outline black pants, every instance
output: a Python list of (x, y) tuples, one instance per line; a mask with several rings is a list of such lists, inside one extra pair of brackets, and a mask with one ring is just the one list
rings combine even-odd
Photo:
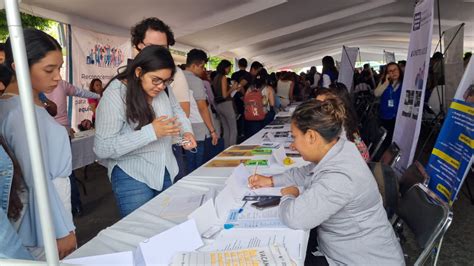
[(317, 250), (318, 245), (317, 236), (317, 228), (314, 228), (310, 230), (310, 234), (309, 238), (308, 243), (304, 265), (307, 266), (327, 266), (329, 265), (325, 257), (323, 256), (314, 256), (312, 253)]
[(395, 125), (396, 118), (388, 120), (382, 119), (379, 120), (380, 124), (380, 126), (384, 127), (387, 131), (387, 135), (381, 146), (378, 151), (374, 158), (374, 159), (378, 160), (385, 151), (391, 145), (393, 137)]

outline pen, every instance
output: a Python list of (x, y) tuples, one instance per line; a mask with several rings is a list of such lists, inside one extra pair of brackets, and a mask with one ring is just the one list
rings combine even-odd
[(243, 208), (244, 208), (248, 201), (245, 201), (244, 203), (239, 210), (238, 213), (242, 213), (243, 212)]
[(255, 166), (253, 177), (252, 175), (252, 181), (253, 181), (257, 172), (258, 167), (259, 163), (257, 160), (256, 164), (256, 168)]

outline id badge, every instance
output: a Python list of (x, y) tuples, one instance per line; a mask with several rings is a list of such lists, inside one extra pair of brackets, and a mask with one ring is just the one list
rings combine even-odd
[(394, 106), (394, 101), (395, 100), (391, 99), (389, 100), (388, 101), (388, 107), (393, 108)]

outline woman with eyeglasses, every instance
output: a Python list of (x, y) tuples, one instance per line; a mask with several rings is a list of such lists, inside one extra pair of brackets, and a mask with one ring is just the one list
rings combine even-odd
[(384, 151), (392, 142), (393, 135), (394, 131), (398, 108), (401, 96), (402, 87), (403, 79), (403, 73), (400, 67), (397, 63), (392, 62), (388, 64), (385, 69), (385, 77), (380, 83), (375, 90), (373, 94), (377, 97), (380, 97), (379, 110), (379, 119), (380, 123), (387, 131), (387, 135), (379, 151)]
[(173, 180), (179, 169), (172, 151), (172, 137), (180, 137), (183, 148), (189, 150), (197, 147), (190, 123), (173, 94), (167, 87), (173, 81), (172, 77), (175, 71), (175, 65), (169, 50), (160, 46), (152, 45), (144, 48), (128, 65), (126, 69), (113, 78), (107, 85), (96, 114), (96, 133), (94, 151), (99, 158), (108, 160), (108, 174), (110, 178), (121, 216), (126, 216), (172, 185)]

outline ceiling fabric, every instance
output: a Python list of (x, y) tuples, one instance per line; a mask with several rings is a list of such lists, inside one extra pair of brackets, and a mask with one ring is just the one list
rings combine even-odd
[[(162, 0), (158, 1), (148, 0), (120, 1), (116, 0), (23, 0), (20, 5), (22, 11), (99, 32), (128, 37), (130, 27), (145, 17), (156, 16), (171, 26), (177, 40), (176, 49), (186, 51), (194, 47), (203, 49), (212, 55), (222, 55), (240, 57), (246, 57), (249, 61), (258, 60), (269, 68), (291, 68), (319, 65), (322, 57), (326, 55), (333, 55), (339, 61), (343, 45), (360, 48), (362, 60), (382, 61), (383, 50), (395, 52), (397, 60), (406, 58), (414, 5), (414, 0), (329, 0)], [(443, 31), (461, 23), (465, 22), (465, 35), (464, 48), (467, 52), (474, 50), (474, 2), (463, 0), (441, 0), (441, 26)], [(438, 12), (435, 5), (435, 20), (433, 34), (433, 49), (438, 41)]]

